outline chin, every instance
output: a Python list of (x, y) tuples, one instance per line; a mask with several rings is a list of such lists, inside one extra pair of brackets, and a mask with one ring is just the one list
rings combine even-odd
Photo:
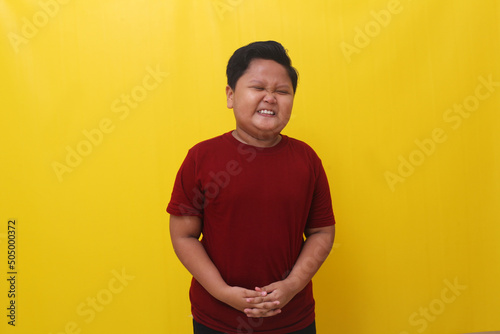
[(258, 132), (257, 137), (258, 138), (264, 140), (272, 139), (278, 136), (279, 136), (281, 131), (275, 131), (277, 130), (271, 131), (272, 130), (264, 131), (265, 130)]
[(258, 132), (265, 133), (272, 135), (276, 135), (280, 133), (285, 127), (285, 125), (281, 126), (275, 126), (277, 125), (272, 126), (268, 126), (254, 125), (254, 127)]

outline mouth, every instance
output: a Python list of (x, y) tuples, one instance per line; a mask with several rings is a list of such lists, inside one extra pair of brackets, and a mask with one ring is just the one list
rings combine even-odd
[(275, 112), (271, 110), (264, 109), (262, 110), (257, 110), (258, 114), (266, 116), (274, 116), (275, 114)]

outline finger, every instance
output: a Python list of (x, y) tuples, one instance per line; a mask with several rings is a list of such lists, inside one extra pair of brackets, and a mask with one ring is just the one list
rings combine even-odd
[(257, 291), (245, 289), (245, 292), (244, 297), (248, 298), (252, 298), (266, 296), (267, 294), (267, 292), (263, 291)]
[[(264, 291), (268, 293), (272, 292), (273, 291), (277, 288), (275, 283), (272, 283), (268, 285), (263, 287), (259, 288), (259, 291)], [(257, 288), (256, 289), (257, 291)]]
[(261, 296), (266, 296), (268, 293), (268, 291), (260, 287), (255, 287), (255, 291), (259, 293), (260, 293)]
[(278, 308), (280, 301), (279, 301), (275, 300), (277, 301), (266, 302), (262, 302), (257, 304), (253, 304), (251, 309), (254, 310), (261, 310), (265, 311)]
[(248, 297), (247, 302), (255, 304), (257, 304), (269, 302), (274, 302), (278, 300), (279, 300), (278, 295), (275, 292), (267, 294), (267, 296), (254, 298), (249, 298)]
[(253, 297), (251, 298), (246, 298), (246, 302), (248, 303), (257, 304), (261, 303), (265, 301), (264, 298), (265, 297)]
[(275, 290), (271, 292), (264, 292), (266, 291), (259, 292), (258, 291), (259, 295), (258, 297), (249, 297), (247, 298), (247, 302), (256, 303), (267, 302), (271, 302), (279, 299), (278, 298), (277, 290)]
[(262, 310), (258, 309), (245, 309), (244, 311), (248, 318), (249, 317), (255, 318), (264, 317), (270, 317), (278, 314), (281, 313), (281, 309)]

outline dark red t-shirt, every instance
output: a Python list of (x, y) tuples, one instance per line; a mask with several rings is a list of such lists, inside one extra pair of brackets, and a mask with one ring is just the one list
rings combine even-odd
[[(303, 233), (306, 228), (316, 228), (335, 224), (328, 181), (320, 160), (314, 151), (305, 143), (283, 135), (281, 140), (275, 147), (259, 148), (241, 143), (228, 133), (200, 143), (190, 149), (177, 175), (167, 212), (173, 215), (198, 215), (203, 221), (202, 245), (228, 285), (253, 289), (284, 279), (294, 266), (304, 242)], [(245, 314), (213, 298), (194, 278), (189, 291), (194, 319), (205, 326), (227, 333), (239, 333), (256, 332), (280, 334), (302, 329), (312, 323), (315, 317), (311, 282), (283, 308), (281, 314), (267, 318), (247, 318)]]

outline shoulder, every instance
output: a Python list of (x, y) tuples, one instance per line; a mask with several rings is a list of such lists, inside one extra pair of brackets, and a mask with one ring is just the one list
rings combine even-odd
[(231, 155), (234, 150), (230, 142), (227, 138), (228, 133), (227, 133), (208, 139), (202, 141), (196, 144), (189, 149), (187, 156), (188, 159), (200, 162), (211, 161), (215, 159), (222, 158), (226, 157), (227, 155)]
[(227, 134), (223, 134), (218, 136), (204, 140), (194, 145), (191, 149), (204, 149), (220, 145), (220, 143), (224, 141), (223, 137)]
[(224, 138), (227, 136), (227, 133), (208, 139), (204, 140), (198, 143), (191, 147), (189, 151), (192, 152), (198, 152), (196, 153), (211, 151), (223, 148), (226, 145), (224, 144), (228, 141)]
[(319, 157), (311, 146), (303, 141), (296, 139), (297, 138), (288, 137), (288, 140), (290, 148), (300, 154), (303, 154), (311, 158), (320, 160), (319, 159)]

